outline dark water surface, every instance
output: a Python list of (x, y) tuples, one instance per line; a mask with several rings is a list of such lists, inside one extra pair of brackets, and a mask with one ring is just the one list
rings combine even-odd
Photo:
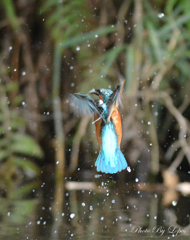
[(190, 197), (181, 195), (174, 191), (165, 190), (162, 185), (150, 185), (137, 183), (125, 184), (120, 185), (114, 181), (108, 180), (101, 180), (97, 183), (87, 183), (67, 182), (63, 193), (59, 194), (59, 188), (56, 196), (56, 190), (46, 182), (42, 183), (40, 189), (32, 189), (33, 195), (31, 199), (17, 200), (8, 200), (2, 196), (0, 199), (0, 239), (24, 239), (35, 240), (66, 239), (164, 239), (189, 239), (190, 233), (189, 217), (190, 215)]

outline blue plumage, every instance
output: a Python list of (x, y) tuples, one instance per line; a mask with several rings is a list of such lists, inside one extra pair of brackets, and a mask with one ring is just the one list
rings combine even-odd
[[(128, 165), (126, 161), (124, 156), (120, 150), (120, 145), (122, 134), (122, 130), (121, 117), (117, 107), (121, 104), (121, 96), (124, 86), (124, 81), (116, 87), (114, 91), (107, 89), (93, 89), (87, 94), (83, 94), (79, 93), (71, 94), (71, 105), (77, 114), (84, 116), (89, 113), (94, 115), (94, 121), (96, 129), (97, 138), (100, 146), (100, 152), (96, 161), (95, 166), (97, 167), (97, 171), (113, 174), (121, 171), (127, 168)], [(97, 95), (100, 99), (94, 99), (88, 94), (93, 94)]]
[(97, 159), (95, 163), (96, 168), (97, 166), (97, 171), (113, 174), (121, 171), (127, 168), (127, 163), (122, 153), (119, 148), (117, 139), (117, 135), (115, 131), (115, 128), (112, 122), (110, 120), (109, 124), (104, 125), (102, 129), (102, 145), (100, 149), (100, 152)]

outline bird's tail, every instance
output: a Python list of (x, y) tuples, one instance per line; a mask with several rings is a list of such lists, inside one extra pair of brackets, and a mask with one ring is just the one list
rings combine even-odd
[(118, 147), (115, 151), (115, 154), (111, 155), (109, 153), (107, 154), (102, 148), (95, 163), (96, 168), (97, 166), (97, 171), (106, 173), (113, 174), (121, 171), (127, 168), (128, 165), (124, 156), (121, 151), (120, 151)]

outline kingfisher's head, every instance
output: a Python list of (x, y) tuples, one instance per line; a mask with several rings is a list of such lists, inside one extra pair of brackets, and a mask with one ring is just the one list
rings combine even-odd
[(96, 94), (95, 95), (99, 96), (99, 101), (102, 101), (102, 105), (104, 103), (107, 103), (108, 100), (110, 95), (114, 92), (113, 91), (108, 89), (93, 89), (88, 93), (92, 94)]

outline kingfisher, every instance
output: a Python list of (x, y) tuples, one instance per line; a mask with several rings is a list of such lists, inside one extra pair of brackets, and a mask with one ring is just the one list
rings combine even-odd
[[(87, 94), (75, 93), (71, 95), (72, 100), (72, 104), (74, 108), (81, 116), (85, 116), (86, 114), (90, 114), (94, 116), (94, 121), (91, 123), (95, 124), (97, 138), (100, 148), (99, 154), (96, 160), (95, 165), (98, 172), (114, 174), (123, 170), (127, 169), (128, 164), (123, 154), (120, 149), (120, 145), (122, 137), (122, 129), (121, 116), (119, 112), (118, 108), (121, 103), (121, 97), (123, 90), (125, 81), (124, 79), (113, 91), (109, 89), (93, 89)], [(98, 96), (98, 100), (91, 97), (92, 93)]]

